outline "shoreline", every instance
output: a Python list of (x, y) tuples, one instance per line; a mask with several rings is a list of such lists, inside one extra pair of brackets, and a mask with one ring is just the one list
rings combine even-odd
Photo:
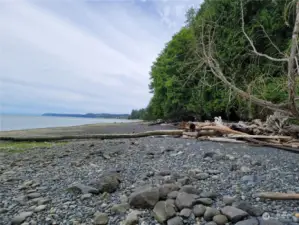
[[(162, 126), (158, 125), (148, 126), (148, 123), (143, 121), (131, 121), (133, 122), (121, 123), (103, 123), (80, 125), (62, 127), (58, 127), (38, 128), (17, 130), (5, 131), (0, 131), (0, 137), (20, 137), (24, 138), (25, 137), (40, 136), (44, 137), (53, 136), (78, 135), (82, 135), (105, 134), (126, 134), (144, 132), (149, 131), (160, 130)], [(174, 126), (168, 125), (162, 128), (165, 129), (174, 129)]]

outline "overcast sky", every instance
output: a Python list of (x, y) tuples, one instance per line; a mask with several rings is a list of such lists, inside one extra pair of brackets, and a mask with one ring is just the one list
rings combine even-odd
[(146, 107), (151, 97), (148, 89), (150, 68), (153, 62), (171, 36), (184, 24), (186, 10), (191, 6), (199, 6), (201, 0), (161, 0), (157, 1), (141, 0), (36, 0), (0, 0), (0, 108), (2, 113), (30, 113), (37, 114), (47, 112), (72, 113), (102, 112), (119, 113), (128, 113), (134, 108)]

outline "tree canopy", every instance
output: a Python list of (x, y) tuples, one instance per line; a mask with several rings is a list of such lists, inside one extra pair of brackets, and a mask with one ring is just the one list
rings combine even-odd
[[(149, 88), (153, 96), (146, 109), (140, 110), (139, 118), (146, 119), (155, 119), (159, 118), (180, 120), (189, 119), (211, 119), (215, 116), (221, 116), (222, 118), (234, 120), (240, 119), (263, 118), (270, 113), (268, 108), (255, 104), (239, 95), (229, 86), (215, 76), (211, 67), (206, 63), (207, 55), (216, 61), (226, 79), (241, 90), (260, 99), (276, 104), (284, 102), (288, 100), (287, 72), (287, 63), (273, 61), (255, 54), (250, 43), (244, 34), (244, 32), (249, 36), (257, 51), (272, 57), (284, 57), (290, 51), (292, 34), (296, 15), (296, 0), (249, 0), (245, 1), (235, 0), (224, 0), (220, 1), (206, 0), (198, 10), (191, 8), (186, 14), (186, 24), (172, 38), (165, 46), (151, 67)], [(135, 117), (137, 111), (133, 111), (131, 116)], [(299, 95), (298, 87), (295, 94)]]

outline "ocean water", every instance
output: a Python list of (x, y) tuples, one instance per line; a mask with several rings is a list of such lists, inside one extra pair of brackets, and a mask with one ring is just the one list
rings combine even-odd
[(63, 127), (81, 125), (89, 124), (106, 123), (110, 123), (131, 122), (130, 120), (118, 119), (93, 118), (82, 118), (68, 117), (34, 116), (7, 115), (0, 115), (0, 131), (18, 130), (29, 129), (39, 128), (58, 127)]

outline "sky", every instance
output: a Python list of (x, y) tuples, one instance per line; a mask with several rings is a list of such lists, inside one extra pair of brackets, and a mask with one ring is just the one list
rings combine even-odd
[(47, 112), (68, 113), (130, 113), (132, 109), (136, 109), (146, 107), (151, 97), (148, 87), (150, 80), (149, 72), (153, 62), (169, 40), (185, 23), (185, 13), (190, 6), (198, 7), (202, 0), (79, 0), (0, 0), (0, 113), (39, 114)]

